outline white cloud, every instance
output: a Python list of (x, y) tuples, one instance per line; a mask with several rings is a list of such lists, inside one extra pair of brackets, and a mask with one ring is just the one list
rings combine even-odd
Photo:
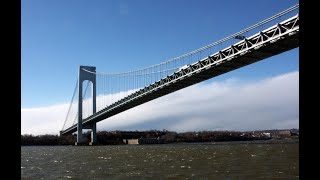
[[(218, 130), (245, 130), (268, 129), (295, 128), (299, 128), (299, 72), (293, 72), (282, 75), (257, 81), (249, 82), (244, 82), (240, 80), (228, 80), (220, 82), (202, 83), (189, 87), (131, 109), (105, 120), (102, 121), (97, 124), (97, 130), (135, 130), (158, 129), (165, 129), (177, 131)], [(48, 133), (57, 134), (61, 128), (68, 108), (66, 104), (40, 108), (26, 109), (22, 109), (21, 130), (22, 134), (43, 134)]]
[(62, 104), (60, 105), (55, 105), (46, 107), (36, 108), (25, 108), (21, 109), (21, 133), (24, 134), (32, 134), (36, 135), (43, 134), (58, 134), (62, 127), (68, 108), (69, 104)]

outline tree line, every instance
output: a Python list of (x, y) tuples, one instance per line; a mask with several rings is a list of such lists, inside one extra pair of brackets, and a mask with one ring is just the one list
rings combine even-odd
[[(233, 131), (206, 131), (188, 132), (178, 133), (173, 131), (163, 130), (149, 130), (147, 131), (101, 131), (97, 132), (97, 140), (98, 144), (103, 145), (111, 145), (124, 144), (124, 139), (157, 139), (163, 143), (170, 143), (193, 142), (210, 142), (233, 141), (242, 141), (259, 140), (263, 140), (272, 138), (272, 136), (266, 136), (263, 132), (270, 132), (275, 137), (280, 130), (258, 131), (243, 132)], [(76, 134), (63, 136), (53, 135), (48, 134), (35, 136), (26, 134), (27, 135), (21, 135), (21, 146), (30, 145), (74, 145), (76, 141)], [(90, 132), (83, 133), (83, 138), (86, 143), (89, 143), (90, 139)]]

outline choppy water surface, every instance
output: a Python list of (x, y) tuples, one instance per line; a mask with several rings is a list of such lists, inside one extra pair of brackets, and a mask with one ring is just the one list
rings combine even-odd
[(71, 178), (78, 179), (255, 179), (259, 178), (270, 179), (299, 179), (299, 143), (271, 143), (267, 144), (263, 143), (228, 143), (211, 144), (172, 144), (150, 145), (85, 146), (27, 146), (21, 147), (21, 179), (67, 179)]

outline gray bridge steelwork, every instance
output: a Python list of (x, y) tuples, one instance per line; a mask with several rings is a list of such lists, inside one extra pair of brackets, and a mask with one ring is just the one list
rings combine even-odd
[[(191, 64), (184, 66), (174, 73), (151, 84), (123, 98), (86, 118), (82, 120), (82, 127), (95, 127), (96, 123), (110, 117), (134, 107), (160, 97), (192, 85), (250, 64), (295, 48), (299, 46), (299, 16), (298, 14), (286, 20), (285, 20), (240, 41), (222, 50)], [(79, 131), (79, 127), (78, 123), (60, 132), (61, 135), (68, 134), (78, 131), (78, 133), (82, 133), (82, 130)], [(90, 72), (90, 70), (82, 69), (84, 71)]]

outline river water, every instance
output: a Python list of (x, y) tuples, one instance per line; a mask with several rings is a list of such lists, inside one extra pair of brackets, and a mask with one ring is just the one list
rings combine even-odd
[(255, 142), (239, 142), (179, 144), (139, 145), (86, 146), (21, 146), (21, 179), (299, 179), (299, 141), (257, 141)]

